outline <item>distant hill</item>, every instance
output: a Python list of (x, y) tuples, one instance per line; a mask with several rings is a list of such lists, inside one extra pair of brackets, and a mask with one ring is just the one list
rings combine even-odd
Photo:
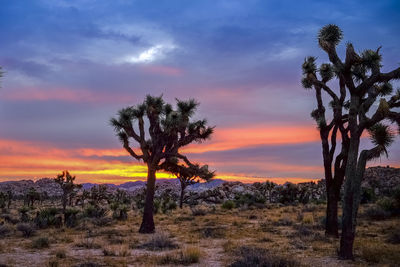
[[(379, 167), (372, 167), (367, 169), (363, 181), (363, 187), (373, 189), (379, 195), (384, 194), (400, 184), (400, 168), (384, 167), (377, 166)], [(49, 178), (43, 178), (36, 181), (28, 180), (12, 181), (0, 182), (0, 192), (4, 192), (11, 190), (16, 195), (24, 195), (26, 191), (33, 187), (39, 192), (46, 192), (50, 196), (61, 196), (62, 191), (59, 185), (55, 183), (53, 179)], [(218, 178), (207, 183), (199, 183), (188, 186), (187, 191), (190, 191), (194, 193), (200, 193), (208, 191), (215, 188), (220, 188), (225, 185), (234, 186), (238, 190), (243, 190), (240, 188), (247, 188), (253, 186), (238, 182), (229, 182)], [(107, 183), (106, 185), (109, 191), (114, 191), (119, 189), (134, 193), (145, 186), (146, 182), (144, 181), (136, 181), (132, 182), (128, 182), (118, 185)], [(156, 184), (158, 191), (162, 191), (166, 189), (171, 189), (174, 191), (179, 192), (180, 183), (178, 179), (157, 179)], [(88, 190), (94, 186), (99, 185), (94, 183), (83, 183), (83, 189)]]

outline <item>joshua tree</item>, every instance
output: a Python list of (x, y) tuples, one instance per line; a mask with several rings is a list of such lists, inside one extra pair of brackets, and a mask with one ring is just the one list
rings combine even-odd
[(103, 184), (104, 185), (101, 185), (93, 186), (90, 191), (90, 201), (89, 201), (91, 205), (97, 206), (104, 200), (108, 200), (109, 198), (108, 194), (107, 193), (107, 186)]
[[(302, 65), (304, 78), (303, 76), (302, 83), (306, 89), (314, 88), (317, 104), (317, 108), (311, 112), (311, 116), (317, 123), (318, 128), (322, 144), (322, 150), (327, 199), (326, 219), (325, 232), (326, 235), (338, 237), (338, 203), (340, 196), (340, 192), (344, 179), (349, 144), (348, 129), (344, 126), (347, 122), (348, 114), (342, 114), (347, 106), (346, 97), (346, 90), (344, 82), (339, 75), (339, 96), (326, 84), (334, 77), (334, 66), (325, 63), (320, 65), (318, 70), (315, 63), (316, 58), (312, 57), (307, 57)], [(326, 110), (323, 99), (323, 93), (327, 94), (331, 101), (329, 106), (332, 110), (332, 117), (329, 123), (325, 113)], [(342, 144), (341, 145), (341, 151), (335, 156), (336, 144), (338, 131), (340, 132)], [(316, 76), (318, 71), (320, 77)], [(336, 27), (332, 24), (331, 27)]]
[(73, 194), (73, 193), (75, 189), (80, 187), (80, 185), (74, 184), (74, 180), (77, 178), (75, 176), (71, 176), (69, 172), (65, 170), (55, 178), (55, 182), (59, 184), (63, 192), (62, 199), (62, 204), (63, 212), (64, 216), (65, 214), (66, 207), (69, 201), (70, 195)]
[(7, 208), (10, 209), (13, 198), (13, 194), (11, 190), (8, 190), (7, 193), (8, 202), (7, 204)]
[[(158, 97), (154, 97), (148, 95), (143, 103), (137, 106), (128, 107), (120, 110), (118, 118), (111, 119), (111, 123), (114, 127), (124, 147), (131, 156), (137, 160), (143, 160), (147, 165), (148, 171), (146, 197), (142, 223), (139, 232), (142, 233), (152, 233), (155, 229), (153, 217), (154, 200), (156, 173), (159, 170), (167, 170), (170, 165), (170, 161), (176, 159), (182, 162), (188, 166), (195, 166), (188, 159), (188, 158), (180, 153), (179, 149), (193, 142), (200, 142), (205, 140), (210, 137), (213, 131), (213, 127), (208, 127), (206, 120), (190, 121), (198, 105), (195, 100), (183, 101), (177, 100), (177, 108), (175, 111), (171, 105), (164, 102), (162, 96)], [(130, 140), (136, 142), (141, 151), (141, 155), (131, 147)], [(147, 133), (145, 130), (145, 117), (149, 124)], [(137, 122), (137, 129), (133, 126)]]
[(180, 182), (181, 188), (179, 206), (181, 208), (183, 207), (184, 195), (186, 187), (190, 185), (195, 184), (200, 182), (200, 180), (209, 181), (215, 176), (215, 173), (208, 170), (208, 165), (203, 165), (201, 168), (198, 164), (194, 164), (189, 166), (185, 166), (181, 165), (174, 161), (168, 169), (166, 170), (176, 175)]
[(24, 205), (26, 205), (33, 208), (35, 200), (36, 201), (41, 201), (41, 194), (38, 192), (37, 192), (35, 188), (31, 187), (26, 194), (24, 198)]
[(263, 183), (258, 182), (254, 183), (254, 187), (261, 193), (263, 197), (266, 197), (268, 194), (268, 199), (271, 204), (272, 202), (272, 192), (273, 190), (276, 186), (276, 184), (270, 181), (267, 181)]
[[(333, 117), (332, 132), (337, 126), (342, 136), (342, 153), (344, 147), (346, 160), (342, 160), (340, 165), (335, 161), (335, 172), (338, 164), (340, 170), (344, 165), (345, 177), (343, 208), (342, 230), (339, 255), (344, 259), (353, 259), (353, 246), (355, 235), (357, 214), (361, 196), (361, 181), (363, 177), (367, 161), (371, 160), (387, 153), (386, 148), (392, 143), (395, 133), (390, 131), (389, 126), (382, 124), (383, 119), (400, 124), (400, 113), (393, 110), (400, 107), (400, 90), (393, 94), (393, 88), (390, 82), (400, 78), (400, 67), (388, 73), (381, 73), (381, 60), (380, 47), (375, 50), (365, 50), (360, 55), (356, 53), (351, 43), (347, 44), (345, 61), (343, 61), (337, 56), (336, 47), (342, 39), (342, 32), (337, 25), (327, 25), (320, 30), (318, 38), (320, 47), (326, 52), (331, 63), (323, 65), (319, 70), (322, 80), (318, 80), (315, 74), (315, 59), (308, 57), (303, 67), (306, 77), (302, 79), (303, 85), (307, 88), (315, 87), (318, 96), (318, 87), (324, 90), (334, 100), (332, 104), (334, 113)], [(360, 138), (366, 129), (369, 133), (374, 147), (359, 152)], [(328, 73), (334, 73), (339, 83), (340, 97), (326, 84), (334, 76)], [(341, 115), (342, 109), (345, 104), (349, 107), (348, 115)], [(374, 109), (373, 104), (379, 102), (378, 108)], [(318, 110), (315, 117), (323, 119), (320, 115)], [(345, 101), (347, 91), (350, 100)]]

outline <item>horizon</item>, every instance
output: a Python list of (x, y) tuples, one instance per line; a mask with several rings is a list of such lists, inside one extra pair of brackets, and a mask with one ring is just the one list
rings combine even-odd
[[(206, 118), (216, 129), (211, 139), (201, 144), (192, 144), (182, 150), (192, 161), (209, 165), (217, 174), (216, 179), (247, 182), (280, 179), (291, 182), (324, 179), (320, 138), (315, 124), (309, 115), (315, 105), (313, 92), (304, 90), (301, 85), (301, 65), (306, 56), (317, 56), (319, 64), (327, 61), (326, 55), (319, 49), (316, 36), (319, 28), (328, 23), (338, 24), (344, 32), (344, 40), (339, 46), (339, 55), (343, 56), (346, 41), (351, 41), (357, 51), (382, 47), (384, 71), (398, 66), (397, 57), (400, 53), (399, 18), (400, 5), (397, 1), (321, 3), (291, 3), (275, 1), (252, 1), (244, 3), (237, 1), (205, 1), (200, 3), (160, 2), (157, 9), (145, 1), (111, 3), (88, 1), (83, 4), (73, 1), (42, 1), (14, 1), (0, 7), (0, 28), (2, 32), (2, 48), (0, 52), (0, 65), (5, 73), (1, 79), (0, 98), (0, 181), (30, 179), (37, 177), (53, 177), (66, 169), (80, 181), (89, 180), (94, 183), (123, 183), (136, 179), (147, 180), (147, 167), (130, 157), (118, 141), (109, 122), (119, 109), (142, 102), (146, 94), (163, 95), (167, 102), (174, 104), (175, 98), (184, 99), (194, 98), (200, 102), (196, 119)], [(373, 161), (368, 166), (378, 165), (400, 167), (400, 141), (398, 137), (389, 150), (389, 157)], [(158, 172), (157, 178), (171, 178), (170, 173)], [(360, 148), (371, 146), (366, 135)]]

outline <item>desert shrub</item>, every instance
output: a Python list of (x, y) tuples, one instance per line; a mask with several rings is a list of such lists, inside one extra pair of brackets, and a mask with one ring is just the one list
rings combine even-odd
[(318, 240), (319, 241), (325, 240), (325, 237), (320, 232), (313, 230), (312, 226), (302, 225), (295, 225), (294, 228), (296, 231), (291, 234), (290, 235), (291, 238), (299, 239), (302, 241)]
[(65, 224), (66, 226), (71, 228), (77, 226), (78, 222), (78, 216), (79, 210), (77, 209), (71, 208), (67, 208), (69, 209), (66, 209), (64, 214), (65, 218)]
[(99, 227), (103, 227), (110, 226), (112, 223), (112, 218), (106, 217), (102, 217), (100, 218), (95, 218), (91, 219), (91, 221), (95, 226)]
[(362, 188), (361, 199), (361, 204), (370, 203), (376, 201), (376, 196), (375, 192), (373, 188)]
[(225, 209), (230, 210), (236, 207), (235, 204), (235, 202), (231, 200), (229, 200), (225, 201), (222, 205), (222, 208)]
[(153, 251), (160, 250), (173, 249), (178, 247), (169, 237), (168, 235), (162, 232), (158, 233), (156, 233), (151, 236), (147, 242), (139, 246), (139, 248), (142, 248)]
[(390, 212), (395, 209), (395, 204), (396, 204), (394, 199), (392, 198), (386, 197), (382, 197), (384, 198), (380, 198), (376, 203), (377, 205), (386, 211)]
[(162, 256), (159, 260), (159, 264), (164, 265), (170, 264), (175, 265), (188, 265), (198, 263), (200, 259), (201, 253), (198, 247), (188, 247), (178, 252), (173, 254), (169, 254)]
[(85, 237), (79, 242), (74, 245), (79, 248), (93, 249), (97, 249), (101, 248), (101, 245), (95, 242), (93, 238), (87, 237)]
[(58, 267), (59, 265), (59, 263), (57, 259), (49, 259), (48, 263), (47, 264), (48, 267)]
[(101, 218), (106, 217), (108, 212), (106, 208), (103, 208), (99, 206), (92, 205), (88, 205), (84, 210), (83, 213), (83, 217), (94, 218)]
[(254, 194), (246, 193), (244, 194), (238, 194), (236, 195), (234, 200), (235, 204), (236, 207), (240, 207), (244, 206), (248, 207), (250, 206), (263, 207), (266, 201), (265, 197), (262, 196), (258, 194)]
[(3, 218), (5, 222), (7, 222), (11, 224), (16, 224), (20, 221), (12, 216), (13, 215), (8, 214), (4, 214), (0, 217)]
[(20, 214), (20, 221), (23, 222), (28, 222), (30, 221), (30, 217), (29, 217), (28, 213), (30, 209), (29, 207), (25, 206), (24, 206), (20, 208), (19, 207), (18, 211)]
[(103, 251), (102, 251), (104, 256), (116, 256), (116, 253), (114, 251), (107, 249), (103, 249)]
[(243, 246), (236, 250), (235, 254), (240, 256), (229, 266), (234, 267), (284, 267), (299, 266), (299, 263), (295, 260), (287, 258), (289, 257), (280, 256), (274, 253), (272, 253), (265, 249), (255, 247)]
[(49, 243), (50, 243), (48, 238), (46, 237), (39, 237), (35, 239), (32, 242), (32, 247), (38, 249), (49, 248)]
[(35, 233), (35, 229), (33, 225), (28, 223), (20, 223), (16, 225), (17, 229), (17, 230), (21, 232), (24, 238), (25, 236), (26, 238), (31, 236)]
[(317, 210), (318, 208), (318, 206), (314, 204), (307, 204), (303, 206), (302, 211), (303, 212), (313, 212)]
[(382, 220), (387, 219), (390, 215), (390, 213), (378, 205), (372, 205), (364, 211), (364, 215), (370, 219), (375, 220)]
[(55, 251), (55, 254), (56, 258), (61, 259), (63, 259), (67, 257), (66, 252), (66, 251), (62, 249), (59, 249)]
[(274, 221), (273, 224), (275, 226), (289, 226), (293, 225), (293, 221), (291, 219), (287, 218), (281, 218), (277, 221)]
[(193, 216), (203, 216), (207, 214), (207, 210), (205, 208), (199, 207), (192, 207), (190, 208)]
[(56, 208), (46, 208), (37, 212), (36, 216), (34, 220), (35, 225), (40, 229), (42, 229), (53, 226), (57, 227), (61, 227), (62, 225), (62, 217), (58, 215), (58, 209)]
[(394, 244), (400, 244), (400, 227), (397, 227), (394, 231), (389, 234), (387, 240), (385, 240), (389, 243)]
[(115, 202), (110, 205), (111, 210), (113, 210), (113, 212), (112, 216), (114, 219), (121, 220), (126, 220), (128, 217), (128, 211), (129, 209), (127, 205)]
[(312, 214), (305, 214), (307, 215), (303, 217), (302, 223), (305, 224), (314, 224), (314, 218)]
[(82, 263), (74, 266), (75, 267), (99, 267), (102, 265), (97, 264), (99, 263), (91, 262), (84, 262), (86, 263)]
[(202, 236), (202, 237), (207, 238), (224, 238), (226, 235), (226, 229), (221, 227), (207, 227), (200, 229), (200, 232)]
[(177, 208), (177, 206), (176, 202), (172, 199), (168, 198), (169, 199), (164, 199), (161, 203), (161, 210), (163, 214), (164, 212), (164, 214), (168, 212)]
[(5, 225), (0, 225), (0, 237), (3, 237), (1, 238), (8, 236), (12, 231), (12, 230), (9, 226)]

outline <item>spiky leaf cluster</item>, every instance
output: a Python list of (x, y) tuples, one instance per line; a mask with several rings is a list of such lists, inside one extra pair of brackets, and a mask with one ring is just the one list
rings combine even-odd
[(318, 128), (322, 128), (322, 127), (326, 126), (326, 122), (323, 115), (322, 111), (321, 111), (318, 109), (314, 109), (310, 114), (310, 115), (316, 122), (318, 126)]
[(319, 69), (319, 73), (323, 81), (326, 82), (332, 79), (334, 75), (334, 71), (332, 65), (330, 64), (324, 64), (326, 63), (322, 64), (321, 65)]
[(364, 51), (361, 53), (362, 63), (366, 68), (370, 69), (374, 69), (382, 67), (381, 66), (381, 60), (382, 58), (378, 51), (368, 49)]
[(329, 24), (325, 26), (319, 31), (318, 38), (318, 40), (321, 47), (325, 50), (329, 49), (333, 46), (337, 46), (339, 44), (343, 37), (343, 33), (341, 29), (336, 25), (333, 24)]
[(366, 69), (365, 65), (361, 64), (356, 65), (352, 66), (351, 71), (356, 82), (360, 82), (359, 83), (365, 80), (367, 76), (366, 73)]
[(378, 85), (379, 93), (382, 97), (383, 96), (391, 95), (393, 91), (393, 87), (391, 83), (387, 82), (385, 83), (384, 83), (379, 86)]
[(316, 58), (311, 56), (306, 58), (305, 58), (302, 66), (303, 72), (303, 74), (313, 74), (315, 73), (317, 69), (315, 61), (316, 61)]
[(303, 88), (307, 89), (311, 89), (313, 85), (312, 81), (306, 77), (303, 77), (301, 81)]
[(386, 148), (390, 146), (393, 143), (395, 135), (394, 134), (390, 129), (389, 126), (385, 125), (381, 123), (378, 123), (374, 125), (369, 129), (368, 130), (368, 134), (369, 132), (371, 142), (376, 146), (381, 148), (382, 149), (378, 151), (384, 152), (387, 154)]

